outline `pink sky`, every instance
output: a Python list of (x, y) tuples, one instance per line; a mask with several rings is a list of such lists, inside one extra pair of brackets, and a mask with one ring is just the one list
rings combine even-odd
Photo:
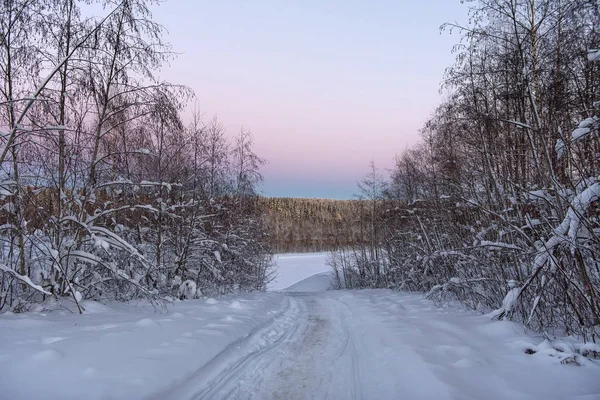
[(440, 101), (439, 86), (444, 70), (452, 62), (451, 47), (460, 40), (457, 35), (439, 34), (439, 27), (444, 21), (466, 20), (466, 8), (457, 0), (431, 0), (423, 2), (389, 0), (368, 2), (353, 0), (308, 1), (242, 0), (204, 1), (178, 0), (164, 3), (155, 10), (155, 18), (170, 30), (167, 39), (181, 55), (161, 74), (164, 79), (189, 85), (196, 92), (198, 105), (207, 118), (217, 115), (233, 136), (243, 126), (253, 132), (256, 151), (270, 162), (263, 171), (265, 177), (264, 194), (274, 196), (350, 198), (355, 191), (355, 182), (365, 174), (372, 158), (381, 169), (392, 168), (395, 155), (417, 142), (419, 129)]

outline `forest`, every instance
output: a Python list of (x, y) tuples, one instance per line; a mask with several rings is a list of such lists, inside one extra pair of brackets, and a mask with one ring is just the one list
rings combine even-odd
[(13, 0), (1, 2), (0, 37), (0, 119), (0, 310), (23, 311), (44, 300), (69, 299), (82, 311), (81, 300), (125, 300), (143, 297), (158, 305), (175, 298), (194, 298), (203, 295), (265, 289), (271, 258), (261, 218), (248, 200), (256, 195), (255, 189), (262, 178), (258, 170), (264, 161), (253, 152), (251, 132), (243, 130), (231, 139), (218, 119), (205, 120), (194, 105), (194, 93), (187, 86), (159, 80), (158, 73), (176, 54), (164, 38), (166, 30), (152, 19), (150, 7), (158, 2), (141, 0), (111, 0), (103, 2), (100, 17), (93, 17), (88, 4), (74, 0)]
[(439, 303), (460, 302), (474, 310), (494, 310), (492, 317), (520, 321), (538, 332), (582, 335), (586, 340), (597, 341), (600, 322), (600, 234), (599, 215), (600, 177), (599, 140), (600, 60), (599, 3), (585, 0), (560, 0), (510, 1), (486, 0), (470, 3), (470, 25), (445, 24), (441, 30), (459, 33), (462, 40), (455, 47), (456, 62), (447, 68), (442, 88), (449, 93), (421, 130), (421, 143), (398, 155), (388, 182), (374, 168), (364, 180), (371, 202), (387, 198), (404, 200), (410, 206), (407, 215), (393, 215), (377, 205), (369, 233), (371, 240), (359, 250), (338, 252), (333, 262), (339, 287), (384, 287), (423, 292)]
[[(260, 196), (256, 198), (258, 210), (263, 217), (268, 233), (268, 241), (276, 253), (298, 252), (330, 251), (342, 248), (351, 248), (365, 244), (368, 239), (368, 233), (371, 213), (371, 204), (361, 199), (349, 200), (317, 199), (303, 198), (273, 198)], [(386, 208), (404, 207), (404, 202), (397, 200), (385, 200)]]
[(600, 0), (259, 1), (137, 0), (0, 0), (0, 396), (1, 400), (70, 399), (492, 399), (600, 399), (600, 60)]
[(442, 88), (445, 98), (422, 128), (420, 144), (399, 154), (389, 179), (372, 163), (369, 173), (358, 182), (357, 199), (344, 201), (259, 197), (263, 159), (253, 151), (252, 134), (247, 129), (232, 137), (217, 118), (206, 119), (194, 105), (194, 94), (189, 87), (160, 80), (157, 72), (177, 55), (164, 38), (166, 29), (151, 19), (151, 0), (106, 0), (101, 17), (89, 17), (86, 5), (74, 0), (3, 1), (0, 25), (0, 71), (2, 75), (0, 122), (0, 310), (23, 311), (44, 300), (66, 298), (78, 305), (82, 299), (130, 299), (144, 297), (157, 304), (173, 299), (264, 289), (271, 276), (272, 252), (337, 250), (331, 261), (339, 288), (381, 287), (424, 292), (438, 303), (458, 301), (475, 310), (494, 310), (495, 318), (517, 320), (540, 332), (558, 331), (596, 340), (600, 323), (600, 231), (597, 200), (600, 195), (600, 149), (598, 108), (600, 104), (600, 10), (596, 0), (469, 1), (470, 24), (445, 24), (440, 29), (461, 35), (454, 49), (455, 62), (446, 69)]

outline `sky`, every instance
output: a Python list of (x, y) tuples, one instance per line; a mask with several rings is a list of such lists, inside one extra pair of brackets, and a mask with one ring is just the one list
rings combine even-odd
[(261, 169), (265, 179), (261, 192), (266, 196), (295, 197), (352, 198), (357, 191), (356, 184), (368, 171), (371, 159), (384, 172), (393, 167), (395, 155), (418, 142), (419, 130), (444, 97), (439, 91), (444, 71), (453, 61), (452, 47), (460, 41), (459, 35), (440, 32), (440, 25), (446, 22), (466, 22), (468, 9), (458, 0), (301, 0), (169, 0), (154, 9), (154, 19), (168, 28), (166, 39), (180, 55), (161, 71), (161, 79), (189, 86), (195, 91), (197, 106), (207, 119), (217, 115), (232, 137), (243, 127), (252, 131), (255, 151), (269, 162)]

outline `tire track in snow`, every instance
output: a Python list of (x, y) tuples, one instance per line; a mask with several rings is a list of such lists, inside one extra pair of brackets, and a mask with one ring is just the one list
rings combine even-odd
[(361, 398), (361, 387), (353, 339), (347, 320), (346, 310), (338, 300), (313, 293), (295, 293), (289, 294), (300, 301), (306, 314), (305, 322), (281, 348), (280, 356), (270, 361), (264, 373), (266, 379), (243, 387), (240, 396), (235, 398), (248, 398), (265, 400), (274, 399), (352, 399)]
[[(275, 349), (281, 342), (291, 335), (293, 326), (297, 324), (300, 309), (297, 301), (290, 297), (286, 296), (287, 306), (266, 323), (258, 327), (250, 334), (230, 344), (221, 352), (188, 377), (169, 386), (147, 397), (146, 400), (214, 399), (213, 393), (219, 390), (226, 391), (227, 385), (232, 383), (234, 378), (239, 375), (252, 360), (256, 360)], [(218, 398), (227, 398), (220, 392)]]
[(242, 349), (249, 346), (248, 350), (244, 356), (230, 364), (214, 379), (207, 383), (206, 387), (189, 398), (190, 400), (217, 399), (228, 399), (237, 398), (237, 392), (246, 382), (241, 378), (247, 376), (249, 371), (252, 371), (252, 386), (259, 385), (263, 378), (261, 372), (277, 355), (280, 346), (286, 342), (289, 342), (301, 323), (299, 317), (304, 314), (302, 304), (290, 296), (286, 296), (290, 305), (290, 310), (274, 324), (258, 331)]
[(324, 399), (362, 399), (360, 374), (354, 338), (347, 320), (351, 317), (349, 309), (338, 300), (307, 293), (289, 293), (286, 297), (290, 304), (289, 309), (274, 323), (257, 332), (232, 350), (235, 354), (222, 354), (219, 361), (209, 363), (199, 371), (196, 378), (185, 384), (185, 388), (169, 393), (168, 399), (187, 399), (192, 400), (215, 399), (284, 399), (288, 400), (313, 398)]
[(353, 388), (353, 399), (357, 400), (361, 400), (364, 398), (361, 387), (361, 377), (360, 366), (358, 359), (356, 345), (351, 328), (347, 321), (351, 320), (352, 316), (351, 312), (347, 304), (343, 301), (341, 296), (338, 300), (343, 308), (342, 312), (344, 316), (343, 323), (346, 334), (346, 340), (343, 352), (349, 352), (350, 358), (351, 359)]

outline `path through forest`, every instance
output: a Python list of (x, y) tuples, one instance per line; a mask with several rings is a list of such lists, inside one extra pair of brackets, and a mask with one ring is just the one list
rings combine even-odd
[[(509, 322), (490, 322), (489, 318), (453, 309), (439, 309), (419, 295), (399, 293), (387, 290), (357, 291), (285, 292), (282, 299), (286, 304), (285, 312), (270, 324), (223, 353), (176, 389), (170, 389), (168, 399), (429, 399), (433, 400), (454, 399), (600, 399), (600, 383), (592, 377), (600, 371), (592, 362), (580, 368), (561, 365), (546, 355), (529, 356), (524, 353), (525, 348), (535, 348), (540, 341), (525, 334), (523, 327)], [(307, 284), (321, 289), (326, 276), (321, 274), (291, 287), (307, 289)]]
[[(378, 399), (445, 400), (565, 399), (596, 400), (600, 398), (600, 367), (597, 362), (578, 357), (581, 366), (563, 365), (559, 362), (569, 351), (569, 342), (562, 342), (563, 352), (557, 352), (539, 337), (532, 336), (519, 324), (503, 321), (491, 321), (489, 317), (453, 308), (440, 309), (420, 295), (384, 290), (326, 291), (329, 276), (324, 273), (325, 255), (279, 257), (282, 273), (304, 278), (293, 266), (313, 265), (315, 274), (295, 283), (286, 290), (176, 302), (161, 314), (145, 303), (103, 305), (85, 301), (86, 313), (82, 316), (59, 310), (0, 316), (0, 398), (10, 400), (51, 399), (127, 399), (164, 400), (237, 399)], [(279, 282), (293, 282), (291, 277), (279, 276)], [(536, 350), (534, 355), (525, 354), (526, 349)]]

